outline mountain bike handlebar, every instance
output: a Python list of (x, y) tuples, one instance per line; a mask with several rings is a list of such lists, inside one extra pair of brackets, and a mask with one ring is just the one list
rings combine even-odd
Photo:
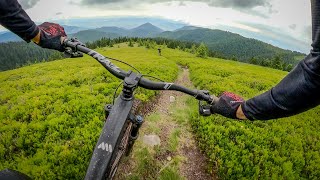
[[(92, 179), (111, 179), (115, 174), (119, 160), (128, 146), (128, 141), (132, 145), (137, 137), (139, 129), (143, 120), (137, 120), (140, 118), (131, 118), (134, 116), (132, 113), (134, 97), (134, 91), (138, 86), (152, 90), (173, 90), (182, 92), (192, 96), (199, 100), (199, 111), (200, 115), (207, 116), (211, 115), (211, 106), (216, 102), (217, 98), (214, 96), (210, 96), (208, 91), (200, 90), (193, 90), (173, 83), (163, 82), (155, 82), (145, 78), (141, 74), (130, 71), (124, 71), (115, 65), (106, 57), (93, 50), (88, 48), (82, 43), (76, 39), (66, 39), (63, 43), (66, 49), (65, 52), (72, 57), (81, 57), (83, 52), (84, 53), (94, 58), (112, 74), (123, 81), (123, 88), (121, 93), (113, 105), (107, 107), (107, 118), (97, 143), (94, 149), (93, 154), (88, 167), (85, 179), (91, 180)], [(209, 104), (203, 105), (201, 101), (205, 101)], [(130, 126), (130, 123), (135, 125)]]
[[(218, 99), (214, 96), (210, 96), (209, 92), (208, 91), (200, 90), (195, 90), (189, 89), (183, 86), (172, 83), (164, 82), (157, 82), (141, 77), (137, 85), (146, 89), (155, 90), (173, 90), (182, 92), (195, 97), (197, 99), (203, 101), (205, 101), (210, 104), (212, 104)], [(115, 65), (107, 58), (95, 51), (88, 48), (82, 43), (76, 39), (65, 39), (63, 43), (63, 45), (67, 48), (71, 48), (73, 52), (81, 52), (91, 56), (94, 58), (112, 74), (118, 78), (123, 80), (131, 73), (125, 71), (121, 69)]]

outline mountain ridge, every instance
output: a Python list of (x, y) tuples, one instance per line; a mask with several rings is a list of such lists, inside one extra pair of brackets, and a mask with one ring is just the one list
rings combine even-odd
[[(204, 42), (212, 52), (218, 57), (239, 60), (245, 62), (249, 62), (252, 58), (263, 59), (271, 59), (277, 56), (292, 64), (297, 64), (296, 56), (305, 56), (305, 54), (299, 52), (283, 49), (253, 38), (248, 38), (238, 34), (226, 31), (215, 29), (211, 29), (193, 26), (184, 26), (171, 31), (165, 31), (149, 22), (147, 22), (133, 28), (129, 29), (113, 26), (106, 26), (93, 29), (84, 29), (80, 27), (72, 26), (65, 26), (65, 29), (69, 32), (75, 32), (77, 33), (67, 34), (71, 37), (75, 37), (84, 42), (91, 42), (100, 39), (104, 37), (113, 39), (114, 38), (126, 36), (127, 37), (154, 38), (158, 37), (163, 38), (194, 42), (198, 43)], [(11, 36), (5, 33), (0, 35), (0, 42), (7, 40), (18, 41), (19, 37), (15, 35)], [(1, 36), (5, 35), (9, 36), (2, 40)]]
[(238, 34), (226, 31), (215, 29), (201, 28), (201, 27), (189, 30), (183, 27), (183, 30), (173, 31), (166, 31), (157, 35), (159, 37), (178, 40), (185, 41), (189, 41), (199, 43), (203, 42), (207, 45), (209, 49), (219, 55), (229, 59), (237, 59), (241, 61), (248, 62), (251, 58), (271, 59), (278, 56), (284, 59), (289, 63), (296, 64), (295, 56), (304, 56), (305, 54), (295, 51), (288, 50), (280, 48), (256, 39), (252, 38), (247, 38)]

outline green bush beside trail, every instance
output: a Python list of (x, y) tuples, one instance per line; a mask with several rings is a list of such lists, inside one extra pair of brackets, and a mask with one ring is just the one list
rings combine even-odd
[[(277, 120), (263, 121), (237, 121), (226, 118), (219, 115), (214, 115), (210, 117), (199, 117), (198, 113), (195, 105), (195, 111), (190, 114), (190, 120), (197, 135), (201, 146), (208, 156), (213, 166), (212, 170), (217, 171), (219, 177), (223, 179), (318, 179), (320, 176), (320, 106), (314, 109), (296, 116)], [(200, 89), (206, 89), (217, 96), (224, 91), (230, 91), (239, 94), (247, 99), (266, 91), (282, 79), (288, 73), (283, 71), (252, 65), (245, 64), (237, 62), (211, 58), (207, 59), (196, 58), (188, 53), (174, 51), (168, 49), (163, 55), (179, 64), (188, 66), (190, 70), (190, 75), (194, 85)]]
[[(105, 104), (112, 103), (113, 94), (120, 81), (113, 76), (91, 57), (85, 56), (84, 58), (59, 60), (47, 63), (42, 63), (10, 71), (0, 72), (0, 170), (7, 168), (15, 169), (24, 173), (35, 179), (83, 179), (92, 154), (93, 149), (100, 134), (104, 121), (104, 115), (103, 108)], [(143, 48), (108, 48), (97, 50), (103, 54), (123, 60), (135, 66), (145, 74), (149, 74), (168, 81), (172, 81), (177, 77), (178, 69), (175, 63), (159, 56), (156, 50), (147, 50)], [(145, 102), (155, 95), (155, 91), (147, 91), (140, 88), (136, 91), (136, 96)], [(125, 66), (117, 63), (121, 68), (130, 69)]]
[[(113, 93), (120, 81), (112, 76), (92, 58), (86, 56), (79, 59), (70, 59), (38, 64), (14, 70), (0, 73), (0, 169), (9, 168), (15, 169), (25, 173), (35, 179), (83, 179), (93, 149), (101, 130), (103, 123), (103, 105), (112, 102)], [(189, 119), (198, 138), (200, 145), (209, 158), (212, 166), (211, 170), (217, 172), (220, 179), (318, 179), (320, 175), (320, 128), (319, 107), (299, 115), (278, 120), (264, 121), (235, 121), (216, 115), (209, 117), (199, 117), (195, 100), (189, 103), (194, 107)], [(102, 48), (97, 50), (103, 54), (126, 61), (140, 69), (145, 74), (149, 74), (168, 81), (172, 81), (176, 78), (178, 71), (177, 64), (189, 66), (192, 82), (200, 89), (206, 89), (217, 95), (224, 91), (230, 91), (238, 93), (246, 98), (250, 98), (269, 89), (282, 79), (287, 73), (282, 71), (238, 62), (210, 58), (204, 59), (195, 57), (195, 55), (177, 50), (162, 48), (162, 56), (158, 56), (157, 50), (131, 47), (115, 46), (118, 48)], [(136, 96), (145, 102), (155, 95), (154, 91), (138, 89)]]

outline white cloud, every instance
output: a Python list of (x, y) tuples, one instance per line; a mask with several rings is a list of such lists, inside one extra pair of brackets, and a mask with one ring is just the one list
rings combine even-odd
[[(167, 0), (91, 0), (35, 0), (19, 0), (31, 8), (26, 10), (32, 19), (37, 22), (80, 17), (113, 16), (154, 16), (167, 18), (175, 20), (179, 20), (194, 25), (205, 27), (218, 27), (227, 26), (245, 30), (255, 33), (264, 33), (271, 35), (277, 34), (284, 37), (289, 36), (307, 44), (311, 44), (309, 33), (311, 22), (310, 1), (304, 0), (254, 0), (189, 0), (185, 1), (179, 0), (177, 1)], [(250, 26), (247, 24), (259, 24), (265, 26), (271, 27), (268, 33), (260, 26)], [(272, 33), (273, 29), (281, 30), (276, 33)], [(96, 6), (87, 5), (90, 2)], [(85, 6), (82, 3), (87, 2)]]
[(29, 9), (36, 5), (40, 0), (18, 0), (18, 1), (24, 9)]

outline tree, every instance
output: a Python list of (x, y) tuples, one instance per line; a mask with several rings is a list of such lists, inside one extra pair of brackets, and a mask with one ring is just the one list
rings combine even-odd
[(249, 61), (250, 64), (258, 64), (258, 62), (256, 58), (254, 57), (252, 57)]
[(203, 43), (202, 42), (198, 48), (197, 47), (197, 52), (196, 53), (197, 57), (206, 58), (207, 58), (208, 54), (209, 51), (207, 46)]
[(140, 47), (144, 45), (141, 39), (139, 37), (138, 42), (138, 47)]
[(191, 52), (192, 54), (196, 54), (197, 50), (197, 48), (195, 44), (193, 44), (191, 48)]
[(130, 39), (128, 47), (129, 46), (130, 47), (134, 47), (134, 46), (131, 40)]
[(272, 67), (276, 69), (281, 69), (282, 71), (283, 67), (282, 69), (282, 64), (281, 60), (279, 56), (276, 56), (272, 61)]

